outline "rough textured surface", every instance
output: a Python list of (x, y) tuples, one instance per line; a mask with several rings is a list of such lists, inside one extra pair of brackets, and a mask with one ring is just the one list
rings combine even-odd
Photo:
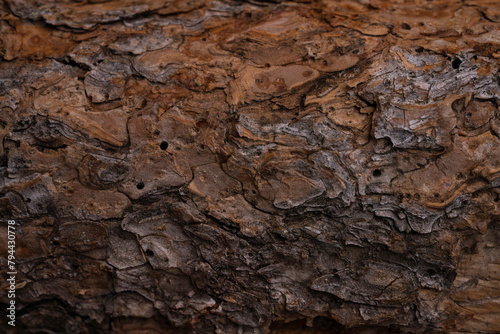
[[(500, 333), (500, 6), (497, 0), (324, 1), (99, 0), (5, 0), (0, 3), (0, 200), (3, 217), (18, 221), (18, 329), (28, 333), (164, 333), (168, 332), (225, 333), (275, 333), (292, 321), (289, 331), (307, 332), (305, 326), (328, 330), (365, 326), (402, 332)], [(2, 236), (2, 268), (6, 263), (6, 244)], [(1, 294), (2, 311), (8, 300)]]

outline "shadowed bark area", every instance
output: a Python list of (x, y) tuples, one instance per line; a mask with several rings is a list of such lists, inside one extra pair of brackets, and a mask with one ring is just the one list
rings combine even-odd
[[(28, 333), (500, 333), (500, 3), (496, 0), (374, 1), (98, 0), (4, 0), (0, 2), (0, 207), (2, 213), (1, 266), (7, 269), (7, 218), (17, 221), (17, 332)], [(0, 300), (3, 315), (10, 300), (2, 293)], [(8, 290), (5, 274), (0, 284), (3, 291)]]

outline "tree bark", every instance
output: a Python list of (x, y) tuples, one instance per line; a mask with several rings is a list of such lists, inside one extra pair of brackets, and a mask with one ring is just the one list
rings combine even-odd
[[(7, 220), (16, 221), (16, 328), (2, 322), (3, 329), (23, 333), (274, 333), (350, 332), (465, 333), (500, 333), (500, 74), (500, 6), (497, 0), (358, 1), (114, 0), (5, 0), (0, 6), (0, 174), (0, 198), (2, 214), (1, 267), (8, 267)], [(0, 299), (3, 313), (11, 302), (4, 293)], [(10, 289), (4, 274), (1, 284), (4, 292)]]

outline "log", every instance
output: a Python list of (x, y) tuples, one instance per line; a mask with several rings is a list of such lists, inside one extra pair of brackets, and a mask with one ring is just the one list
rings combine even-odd
[[(495, 0), (322, 1), (198, 0), (5, 0), (0, 3), (0, 198), (2, 215), (1, 264), (8, 272), (8, 226), (15, 226), (15, 299), (1, 295), (2, 329), (14, 333), (500, 333), (500, 4)], [(7, 323), (10, 301), (15, 300), (15, 328)], [(5, 273), (0, 284), (4, 292), (11, 288)]]

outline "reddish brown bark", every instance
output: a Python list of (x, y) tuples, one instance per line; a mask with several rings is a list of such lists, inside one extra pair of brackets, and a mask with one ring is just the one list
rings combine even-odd
[[(0, 159), (0, 198), (3, 220), (17, 220), (17, 331), (56, 333), (180, 333), (267, 333), (283, 327), (304, 332), (310, 327), (333, 332), (360, 326), (395, 332), (500, 333), (500, 190), (499, 36), (500, 6), (497, 1), (272, 1), (117, 1), (5, 0), (0, 6)], [(7, 243), (2, 236), (2, 267), (7, 264)], [(2, 311), (9, 301), (2, 293)]]

